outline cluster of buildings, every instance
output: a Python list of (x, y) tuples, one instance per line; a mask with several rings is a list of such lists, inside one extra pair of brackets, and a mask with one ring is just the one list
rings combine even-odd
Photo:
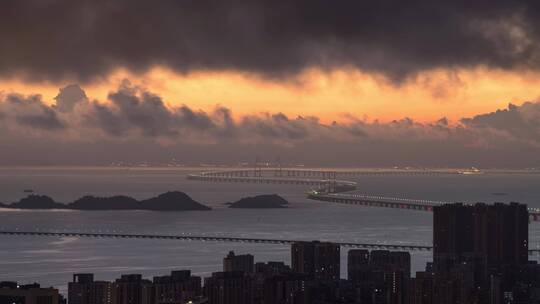
[(57, 289), (51, 288), (41, 288), (38, 283), (23, 285), (19, 285), (15, 282), (0, 282), (0, 303), (5, 304), (56, 304), (65, 302), (64, 298), (59, 294)]
[[(525, 204), (487, 204), (466, 205), (460, 204), (443, 205), (434, 208), (433, 262), (427, 264), (425, 270), (411, 276), (411, 258), (408, 252), (354, 249), (347, 252), (347, 278), (340, 278), (340, 245), (327, 242), (296, 242), (291, 247), (291, 266), (281, 262), (255, 263), (253, 256), (249, 254), (237, 255), (231, 251), (223, 260), (223, 270), (203, 279), (187, 270), (173, 271), (170, 275), (155, 277), (150, 281), (137, 274), (123, 275), (114, 281), (95, 281), (93, 274), (75, 274), (68, 286), (68, 304), (176, 304), (197, 303), (220, 304), (323, 304), (338, 303), (383, 304), (508, 304), (512, 303), (527, 304), (540, 303), (540, 265), (528, 260), (528, 213)], [(0, 304), (57, 304), (63, 301), (57, 290), (41, 288), (37, 285), (18, 286), (14, 283), (5, 282), (0, 284)]]
[[(427, 299), (424, 303), (446, 304), (451, 303), (488, 303), (492, 304), (515, 303), (540, 303), (540, 267), (535, 261), (529, 261), (529, 219), (526, 205), (516, 203), (506, 204), (498, 203), (490, 205), (480, 203), (475, 205), (452, 204), (434, 207), (433, 230), (433, 263), (428, 264), (425, 271), (417, 274), (415, 281), (416, 291)], [(433, 300), (429, 301), (430, 296)]]

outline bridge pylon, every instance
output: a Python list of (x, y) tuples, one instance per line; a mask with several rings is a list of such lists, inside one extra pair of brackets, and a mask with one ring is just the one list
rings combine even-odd
[(277, 177), (282, 177), (282, 166), (280, 156), (277, 156), (276, 161), (276, 166), (274, 170), (274, 176)]
[(253, 176), (256, 177), (262, 177), (262, 167), (260, 163), (259, 158), (260, 157), (256, 156), (254, 166), (254, 172)]
[(336, 181), (337, 173), (334, 171), (321, 171), (322, 177), (325, 182), (325, 189), (324, 189), (326, 193), (336, 193), (337, 191), (337, 179)]

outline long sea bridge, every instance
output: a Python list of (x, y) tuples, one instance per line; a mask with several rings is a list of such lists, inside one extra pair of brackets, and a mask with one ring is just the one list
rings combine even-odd
[(316, 169), (280, 168), (256, 167), (252, 169), (240, 169), (207, 171), (188, 175), (187, 179), (208, 182), (216, 182), (270, 184), (281, 184), (298, 185), (314, 187), (318, 189), (325, 189), (326, 192), (339, 192), (350, 191), (356, 189), (357, 182), (341, 179), (344, 177), (398, 175), (409, 176), (416, 175), (429, 176), (448, 175), (463, 174), (463, 171), (453, 170), (404, 170), (406, 169), (378, 170), (373, 169), (367, 170), (335, 170), (333, 171)]
[[(342, 177), (395, 175), (402, 176), (414, 176), (418, 175), (425, 176), (456, 175), (483, 174), (484, 173), (476, 169), (470, 170), (461, 170), (445, 169), (435, 170), (399, 169), (334, 170), (334, 171), (315, 169), (279, 168), (268, 168), (256, 167), (252, 169), (244, 169), (211, 171), (188, 175), (187, 179), (209, 182), (225, 182), (271, 184), (284, 184), (310, 186), (315, 189), (308, 192), (307, 197), (314, 200), (353, 205), (412, 210), (431, 212), (434, 206), (452, 203), (453, 202), (376, 196), (353, 193), (357, 186), (357, 182), (341, 179)], [(530, 221), (540, 221), (540, 208), (528, 208)]]
[[(236, 182), (275, 183), (279, 181), (293, 184), (297, 181), (306, 181), (314, 185), (319, 184), (315, 181), (332, 181), (339, 177), (372, 176), (399, 175), (402, 176), (414, 176), (418, 175), (427, 176), (453, 175), (460, 174), (466, 174), (470, 172), (455, 170), (449, 170), (389, 169), (341, 170), (334, 170), (332, 171), (320, 169), (276, 168), (260, 167), (256, 167), (251, 169), (238, 169), (207, 171), (188, 175), (188, 179), (203, 180), (203, 181)], [(347, 184), (355, 184), (354, 182), (343, 180), (338, 181)]]
[[(313, 190), (315, 191), (309, 191), (307, 195), (310, 199), (335, 203), (364, 206), (388, 208), (433, 212), (433, 207), (451, 203), (451, 202), (428, 200), (401, 198), (367, 195), (352, 193), (331, 193)], [(529, 217), (530, 221), (540, 221), (540, 208), (528, 208)]]
[[(288, 245), (302, 241), (300, 240), (275, 239), (259, 238), (233, 237), (221, 236), (200, 236), (184, 234), (180, 235), (137, 234), (111, 233), (91, 233), (83, 232), (49, 231), (27, 231), (11, 230), (13, 231), (0, 230), (0, 236), (24, 236), (47, 237), (66, 237), (89, 238), (108, 238), (131, 239), (171, 240), (182, 241), (202, 241), (225, 242), (249, 243)], [(343, 247), (353, 248), (374, 249), (401, 250), (414, 251), (431, 251), (433, 246), (423, 245), (399, 244), (373, 243), (341, 242), (332, 242)], [(529, 255), (540, 254), (540, 249), (529, 249)]]
[(283, 184), (309, 186), (319, 189), (327, 189), (328, 192), (347, 191), (356, 189), (356, 182), (337, 179), (338, 173), (329, 171), (311, 170), (279, 169), (261, 168), (252, 170), (244, 169), (202, 172), (195, 174), (188, 174), (187, 179), (208, 182), (250, 183), (265, 184)]
[[(24, 231), (14, 230), (10, 231), (0, 230), (0, 235), (5, 236), (30, 236), (53, 237), (67, 237), (90, 238), (108, 238), (131, 239), (146, 239), (167, 240), (190, 241), (203, 241), (224, 242), (247, 243), (273, 244), (282, 245), (290, 245), (301, 240), (274, 239), (262, 238), (232, 237), (224, 236), (200, 236), (188, 234), (174, 235), (142, 234), (106, 233), (69, 232), (63, 231)], [(344, 247), (358, 248), (375, 249), (402, 250), (429, 251), (433, 247), (426, 245), (388, 244), (343, 242), (333, 242)]]

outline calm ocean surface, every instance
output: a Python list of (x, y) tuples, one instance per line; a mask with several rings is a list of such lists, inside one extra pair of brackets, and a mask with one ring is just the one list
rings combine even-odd
[[(306, 188), (302, 186), (237, 184), (212, 184), (186, 180), (185, 175), (196, 170), (187, 168), (172, 169), (70, 168), (0, 168), (0, 202), (10, 203), (24, 196), (23, 189), (32, 189), (41, 194), (46, 194), (61, 202), (68, 202), (84, 195), (108, 196), (118, 194), (129, 195), (139, 199), (146, 198), (171, 190), (184, 191), (198, 201), (215, 209), (211, 211), (169, 212), (126, 211), (19, 211), (0, 209), (0, 230), (34, 230), (171, 234), (190, 233), (196, 235), (249, 237), (384, 243), (432, 244), (432, 214), (424, 212), (340, 205), (304, 199)], [(165, 274), (174, 269), (191, 269), (194, 273), (205, 276), (221, 269), (221, 261), (229, 250), (254, 254), (256, 261), (282, 260), (289, 263), (289, 247), (278, 245), (175, 241), (61, 238), (45, 237), (24, 237), (0, 236), (0, 280), (16, 280), (22, 283), (37, 281), (46, 286), (55, 286), (64, 291), (73, 272), (94, 272), (98, 279), (110, 280), (126, 273), (141, 273), (148, 277)], [(359, 183), (358, 193), (435, 200), (472, 202), (517, 201), (540, 208), (540, 174), (485, 174), (480, 175), (438, 176), (367, 176), (353, 179)], [(224, 203), (252, 195), (277, 193), (290, 201), (290, 208), (265, 210), (227, 209)], [(431, 258), (430, 252), (412, 252), (414, 270), (421, 270)], [(540, 248), (540, 222), (530, 224), (530, 248)], [(346, 272), (346, 250), (342, 250), (342, 277)]]

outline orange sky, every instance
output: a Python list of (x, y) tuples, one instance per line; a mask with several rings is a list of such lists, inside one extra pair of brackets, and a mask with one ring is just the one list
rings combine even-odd
[[(230, 108), (236, 117), (246, 114), (255, 114), (263, 112), (282, 112), (290, 116), (305, 115), (319, 116), (324, 122), (343, 121), (347, 113), (362, 119), (387, 121), (407, 117), (420, 121), (433, 121), (445, 116), (453, 120), (506, 107), (509, 102), (520, 104), (525, 101), (536, 100), (540, 95), (540, 74), (531, 72), (520, 73), (479, 68), (472, 70), (437, 70), (423, 73), (400, 84), (392, 84), (382, 77), (353, 70), (335, 70), (331, 71), (309, 70), (293, 78), (279, 81), (236, 72), (199, 72), (183, 75), (176, 74), (164, 68), (155, 68), (145, 74), (135, 75), (129, 72), (120, 70), (113, 73), (104, 79), (88, 84), (81, 85), (91, 99), (97, 99), (104, 102), (109, 91), (114, 90), (123, 79), (128, 78), (134, 84), (141, 85), (163, 97), (170, 106), (185, 104), (195, 109), (212, 110), (217, 104)], [(41, 93), (47, 102), (51, 103), (58, 92), (58, 88), (73, 82), (31, 84), (15, 79), (5, 79), (0, 82), (0, 88), (4, 93), (17, 92), (26, 94)]]

